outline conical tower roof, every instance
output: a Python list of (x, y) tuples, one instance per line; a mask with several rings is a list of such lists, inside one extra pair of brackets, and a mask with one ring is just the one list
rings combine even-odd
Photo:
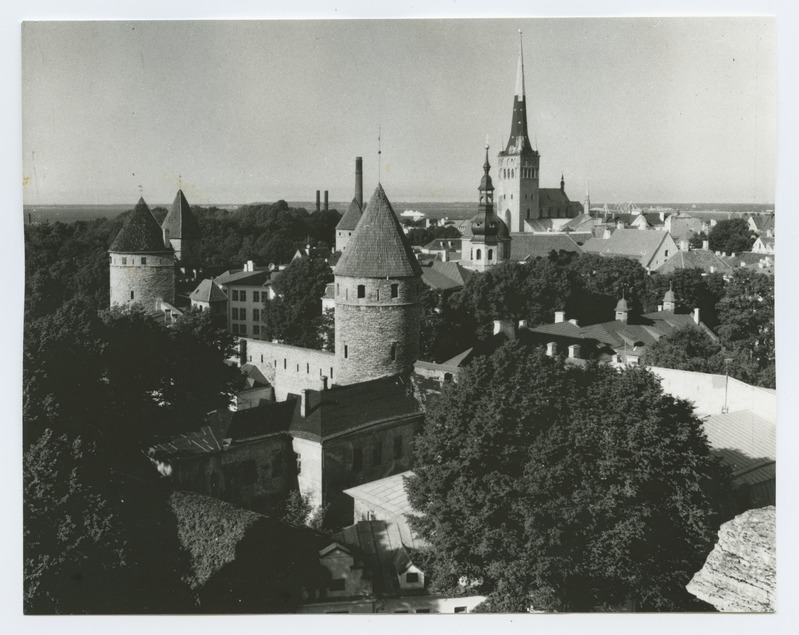
[(342, 256), (335, 267), (334, 273), (338, 276), (384, 278), (421, 276), (422, 272), (417, 260), (383, 189), (379, 183)]
[(354, 197), (347, 210), (340, 220), (336, 227), (336, 230), (345, 231), (354, 231), (362, 216), (362, 211), (357, 199)]
[(161, 228), (142, 197), (137, 204), (109, 248), (109, 252), (126, 253), (157, 253), (172, 252), (171, 247), (165, 247)]
[(162, 228), (169, 231), (169, 238), (178, 239), (200, 239), (201, 235), (199, 225), (182, 190), (178, 190), (177, 194), (171, 207), (161, 226)]
[(524, 74), (523, 50), (520, 30), (519, 35), (520, 39), (519, 44), (519, 56), (517, 70), (517, 78), (514, 98), (511, 131), (509, 139), (505, 149), (505, 154), (529, 154), (533, 153), (533, 149), (530, 143), (528, 135), (526, 102)]

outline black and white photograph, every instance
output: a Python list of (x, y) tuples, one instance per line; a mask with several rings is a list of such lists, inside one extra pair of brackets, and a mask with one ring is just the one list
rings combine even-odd
[(21, 459), (21, 607), (27, 621), (43, 615), (515, 614), (532, 628), (548, 614), (642, 613), (773, 614), (777, 612), (777, 359), (775, 343), (776, 230), (792, 241), (777, 210), (778, 139), (777, 18), (763, 14), (345, 19), (24, 20), (21, 24), (21, 210), (15, 206), (15, 242), (24, 231), (24, 332), (21, 337)]

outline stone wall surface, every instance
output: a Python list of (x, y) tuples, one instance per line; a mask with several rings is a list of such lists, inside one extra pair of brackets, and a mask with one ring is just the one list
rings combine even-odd
[(284, 401), (288, 394), (301, 394), (302, 389), (323, 390), (323, 377), (328, 378), (328, 388), (337, 382), (334, 376), (335, 358), (333, 353), (246, 338), (247, 362), (256, 366), (273, 386), (275, 390), (275, 400)]
[[(153, 310), (156, 306), (156, 300), (160, 298), (170, 303), (174, 303), (175, 295), (175, 275), (174, 260), (172, 256), (156, 256), (146, 255), (148, 265), (140, 265), (142, 255), (124, 255), (112, 254), (110, 268), (110, 305), (128, 305), (134, 303), (138, 303), (148, 310)], [(126, 261), (125, 265), (121, 264), (123, 256)], [(131, 300), (131, 290), (135, 294)]]
[(776, 546), (775, 542), (776, 516), (775, 506), (746, 511), (720, 527), (718, 541), (701, 570), (696, 573), (686, 588), (692, 594), (723, 612), (771, 612), (775, 611), (776, 589)]

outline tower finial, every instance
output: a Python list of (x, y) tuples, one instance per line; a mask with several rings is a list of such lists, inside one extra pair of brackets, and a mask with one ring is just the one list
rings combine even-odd
[(139, 192), (140, 194), (140, 198), (143, 198), (143, 187), (140, 183), (140, 185), (138, 185)]
[(382, 178), (381, 167), (381, 156), (382, 152), (381, 147), (381, 127), (379, 123), (378, 130), (378, 182), (380, 183)]
[(522, 32), (519, 28), (519, 59), (517, 73), (516, 96), (523, 100), (525, 95), (524, 72), (523, 49), (522, 36)]
[(182, 190), (182, 175), (179, 174), (178, 179), (178, 181), (179, 189)]

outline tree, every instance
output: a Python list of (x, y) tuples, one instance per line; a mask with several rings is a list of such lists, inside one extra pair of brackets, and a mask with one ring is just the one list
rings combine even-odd
[(621, 371), (605, 366), (574, 367), (512, 342), (488, 357), (475, 360), (456, 384), (448, 385), (428, 412), (425, 427), (415, 444), (415, 476), (408, 483), (410, 502), (421, 514), (412, 521), (436, 553), (433, 573), (442, 588), (453, 588), (466, 581), (489, 595), (488, 610), (525, 611), (531, 606), (546, 610), (587, 610), (632, 601), (643, 610), (677, 610), (697, 607), (683, 588), (711, 549), (717, 527), (715, 502), (730, 475), (710, 453), (701, 425), (688, 403), (663, 394), (658, 380), (642, 368)]
[(737, 253), (750, 250), (754, 240), (752, 233), (746, 220), (738, 218), (718, 221), (716, 225), (711, 228), (708, 236), (709, 242), (709, 246), (712, 251), (719, 251), (727, 253)]
[(716, 373), (723, 369), (723, 362), (720, 358), (721, 346), (713, 342), (707, 334), (695, 328), (687, 326), (661, 338), (647, 349), (645, 357), (645, 363), (650, 366), (655, 366), (707, 373)]
[(323, 344), (320, 329), (322, 322), (321, 300), (327, 284), (333, 281), (332, 271), (325, 260), (314, 256), (294, 260), (282, 271), (272, 278), (272, 288), (276, 295), (274, 299), (266, 301), (263, 316), (264, 325), (263, 332), (265, 339), (308, 348), (321, 348)]
[(697, 268), (688, 269), (679, 269), (664, 275), (652, 275), (647, 280), (648, 287), (645, 302), (645, 310), (650, 311), (655, 311), (658, 305), (662, 304), (663, 297), (669, 288), (673, 290), (676, 300), (676, 313), (691, 313), (694, 308), (699, 308), (702, 321), (713, 329), (718, 323), (717, 304), (723, 296), (726, 283), (722, 274), (718, 272), (707, 274), (702, 270)]

